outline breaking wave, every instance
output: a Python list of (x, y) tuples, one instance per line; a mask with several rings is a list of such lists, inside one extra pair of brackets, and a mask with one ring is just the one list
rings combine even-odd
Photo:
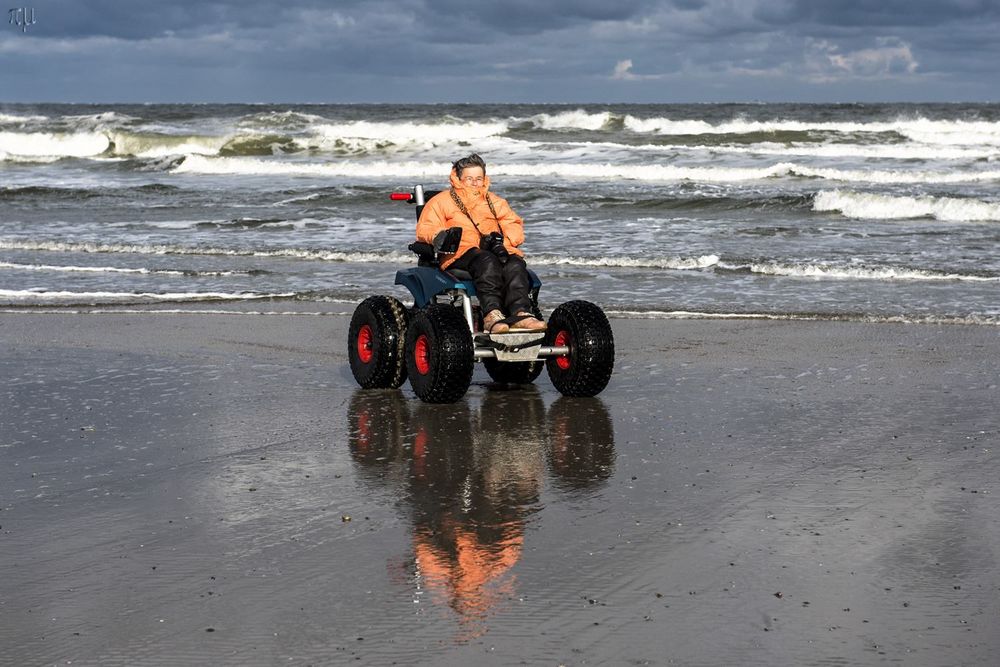
[[(755, 120), (736, 117), (725, 121), (643, 116), (579, 109), (509, 117), (469, 120), (448, 116), (423, 120), (337, 120), (320, 115), (293, 111), (269, 111), (236, 118), (217, 118), (207, 124), (174, 122), (169, 126), (144, 123), (143, 119), (115, 112), (54, 117), (0, 114), (0, 159), (70, 157), (125, 157), (148, 158), (188, 155), (215, 156), (255, 156), (293, 154), (362, 155), (453, 146), (458, 143), (529, 147), (535, 144), (514, 137), (541, 139), (549, 132), (587, 139), (583, 145), (617, 145), (626, 149), (664, 149), (659, 145), (631, 146), (637, 142), (675, 139), (681, 147), (739, 151), (761, 154), (939, 159), (943, 158), (996, 159), (1000, 150), (1000, 122), (906, 118), (886, 121), (830, 122), (781, 119)], [(719, 146), (724, 140), (734, 144), (753, 144), (748, 148), (737, 145)]]
[(930, 218), (945, 221), (1000, 221), (1000, 202), (990, 202), (968, 198), (924, 196), (896, 196), (835, 189), (817, 193), (814, 199), (813, 209), (820, 212), (835, 211), (849, 218), (890, 220), (895, 219)]

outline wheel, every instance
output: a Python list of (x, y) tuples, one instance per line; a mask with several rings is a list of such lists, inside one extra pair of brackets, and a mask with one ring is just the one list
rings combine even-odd
[(406, 368), (411, 386), (416, 394), (422, 401), (430, 403), (452, 403), (464, 396), (471, 382), (474, 365), (474, 350), (471, 332), (461, 310), (453, 306), (442, 304), (432, 304), (414, 314), (407, 329), (405, 341)]
[(588, 397), (599, 393), (608, 385), (614, 364), (614, 345), (613, 332), (606, 316), (599, 307), (589, 302), (578, 300), (565, 303), (556, 308), (549, 319), (544, 346), (569, 346), (569, 355), (546, 358), (546, 366), (550, 379), (560, 393), (567, 396)]
[(348, 446), (352, 457), (357, 463), (380, 470), (404, 456), (404, 439), (409, 430), (409, 413), (406, 399), (399, 389), (381, 390), (371, 390), (357, 389), (351, 397), (348, 408)]
[(490, 377), (497, 383), (514, 384), (530, 384), (541, 374), (544, 365), (542, 361), (520, 362), (503, 362), (493, 358), (483, 358), (483, 364)]
[(604, 482), (612, 476), (614, 470), (615, 452), (613, 422), (600, 398), (579, 398), (559, 397), (550, 407), (547, 417), (547, 424), (549, 448), (549, 461), (557, 486), (569, 489), (585, 489)]
[(371, 296), (360, 303), (354, 311), (349, 328), (348, 352), (351, 369), (355, 379), (362, 388), (399, 388), (406, 379), (406, 367), (403, 360), (404, 337), (408, 322), (407, 310), (399, 300), (388, 296)]

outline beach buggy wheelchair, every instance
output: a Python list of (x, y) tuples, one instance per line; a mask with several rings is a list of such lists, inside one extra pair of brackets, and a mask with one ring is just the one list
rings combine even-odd
[[(355, 308), (349, 328), (348, 355), (353, 376), (362, 388), (399, 388), (408, 377), (413, 391), (425, 403), (452, 403), (462, 398), (470, 387), (475, 363), (480, 361), (495, 383), (530, 384), (540, 375), (543, 363), (556, 390), (567, 396), (595, 396), (607, 386), (614, 365), (614, 341), (611, 326), (603, 311), (593, 303), (576, 299), (559, 305), (547, 320), (547, 331), (491, 333), (483, 332), (483, 317), (471, 275), (463, 270), (439, 268), (440, 255), (456, 251), (460, 238), (460, 229), (441, 231), (432, 244), (416, 242), (407, 247), (418, 255), (417, 267), (396, 271), (395, 284), (407, 287), (415, 302), (409, 309), (394, 297), (381, 295), (368, 297)], [(438, 192), (416, 186), (409, 193), (392, 193), (391, 199), (415, 204), (418, 220), (426, 200)], [(541, 283), (535, 273), (528, 270), (533, 284), (530, 295), (534, 315), (543, 320), (537, 301)]]

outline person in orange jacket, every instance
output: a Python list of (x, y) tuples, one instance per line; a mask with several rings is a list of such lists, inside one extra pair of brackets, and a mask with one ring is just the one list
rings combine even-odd
[(545, 330), (546, 324), (532, 315), (529, 295), (531, 283), (523, 253), (519, 247), (524, 241), (523, 221), (511, 208), (506, 200), (489, 192), (490, 184), (485, 162), (477, 153), (455, 161), (450, 176), (450, 190), (441, 192), (430, 199), (424, 207), (416, 227), (417, 240), (431, 244), (438, 233), (449, 228), (460, 227), (462, 231), (460, 244), (453, 256), (441, 262), (441, 269), (453, 268), (465, 270), (472, 275), (480, 304), (484, 313), (483, 329), (489, 333), (504, 333), (512, 328), (531, 331)]

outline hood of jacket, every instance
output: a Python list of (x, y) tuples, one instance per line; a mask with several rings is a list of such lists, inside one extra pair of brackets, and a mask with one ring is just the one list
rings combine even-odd
[(489, 176), (484, 174), (484, 183), (480, 186), (466, 186), (459, 178), (454, 168), (450, 171), (450, 185), (468, 206), (483, 200), (490, 187), (490, 180)]

